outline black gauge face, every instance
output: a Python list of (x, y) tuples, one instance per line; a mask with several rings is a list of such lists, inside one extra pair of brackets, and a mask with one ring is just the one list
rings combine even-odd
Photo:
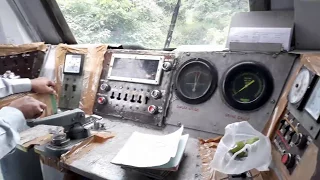
[(272, 94), (273, 90), (273, 79), (270, 73), (267, 68), (260, 64), (255, 62), (247, 61), (249, 62), (242, 62), (233, 66), (226, 72), (221, 85), (222, 89), (222, 93), (226, 103), (235, 109), (239, 110), (248, 111), (254, 110), (259, 108), (266, 103)]
[(198, 104), (203, 102), (209, 99), (213, 93), (216, 87), (217, 81), (217, 72), (213, 65), (212, 66), (209, 62), (202, 59), (191, 59), (183, 64), (178, 71), (176, 78), (176, 94), (181, 100), (190, 104)]
[(250, 72), (245, 72), (241, 74), (240, 74), (236, 77), (232, 83), (232, 88), (228, 89), (232, 95), (235, 100), (240, 103), (250, 103), (254, 101), (261, 96), (265, 87), (264, 86), (263, 79), (257, 74)]

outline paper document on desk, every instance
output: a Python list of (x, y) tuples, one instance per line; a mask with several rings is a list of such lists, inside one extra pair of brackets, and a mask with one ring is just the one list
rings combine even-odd
[[(188, 137), (187, 135), (182, 137), (183, 127), (182, 127), (173, 133), (166, 135), (153, 135), (136, 132), (133, 133), (124, 146), (118, 153), (111, 162), (113, 164), (129, 166), (143, 168), (148, 168), (160, 166), (167, 164), (171, 160), (175, 159), (177, 155), (180, 156), (181, 152), (177, 153), (179, 148), (183, 148), (184, 149), (179, 151), (184, 151)], [(181, 144), (180, 142), (182, 138), (183, 142)]]
[(229, 33), (227, 43), (228, 48), (231, 42), (255, 43), (277, 43), (282, 44), (282, 46), (285, 50), (289, 51), (290, 50), (292, 34), (292, 28), (264, 28), (244, 27), (232, 27)]

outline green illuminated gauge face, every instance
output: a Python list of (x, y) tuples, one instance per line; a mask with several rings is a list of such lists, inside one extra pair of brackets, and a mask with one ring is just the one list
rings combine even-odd
[(244, 111), (250, 111), (255, 110), (259, 108), (265, 104), (271, 96), (273, 92), (273, 77), (269, 71), (264, 65), (257, 62), (251, 61), (245, 61), (234, 65), (229, 68), (225, 73), (222, 79), (221, 84), (221, 89), (224, 100), (228, 105), (237, 110)]
[(260, 97), (263, 92), (264, 88), (264, 84), (262, 79), (256, 74), (249, 72), (245, 72), (236, 76), (232, 83), (231, 89), (231, 93), (234, 100), (241, 103), (249, 103), (254, 101)]

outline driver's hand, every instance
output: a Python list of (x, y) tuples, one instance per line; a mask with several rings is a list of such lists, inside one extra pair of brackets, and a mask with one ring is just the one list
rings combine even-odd
[(40, 78), (32, 79), (31, 81), (32, 91), (33, 91), (37, 93), (48, 94), (55, 94), (55, 90), (54, 89), (55, 83), (46, 78), (42, 77), (38, 77)]
[(44, 110), (47, 106), (43, 103), (29, 96), (25, 96), (25, 97), (20, 98), (11, 102), (8, 106), (13, 107), (21, 111), (26, 119), (31, 119), (35, 118), (40, 117)]

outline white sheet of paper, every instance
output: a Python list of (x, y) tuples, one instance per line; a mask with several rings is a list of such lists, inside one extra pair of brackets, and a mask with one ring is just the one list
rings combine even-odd
[(188, 134), (181, 136), (179, 144), (177, 153), (175, 157), (171, 158), (169, 162), (163, 165), (159, 166), (151, 167), (154, 169), (168, 169), (175, 168), (180, 165), (178, 164), (180, 163), (184, 152), (186, 147), (189, 136), (189, 134)]
[(146, 134), (135, 132), (133, 133), (124, 146), (113, 159), (111, 163), (115, 164), (131, 166), (138, 167), (150, 167), (164, 165), (170, 161), (171, 157), (175, 157), (177, 152), (180, 139), (181, 139), (183, 128), (182, 126), (180, 129), (173, 133), (163, 136)]
[(228, 38), (227, 45), (229, 47), (230, 42), (234, 42), (255, 43), (280, 43), (285, 50), (289, 51), (290, 49), (292, 34), (292, 28), (263, 28), (243, 27), (234, 27), (230, 29), (230, 30)]

